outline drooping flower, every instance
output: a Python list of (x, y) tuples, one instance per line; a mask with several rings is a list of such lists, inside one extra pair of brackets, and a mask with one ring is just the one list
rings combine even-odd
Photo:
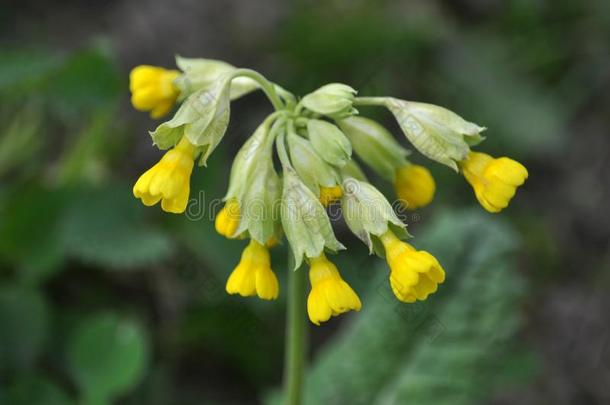
[(134, 108), (140, 111), (149, 111), (152, 118), (157, 119), (167, 114), (173, 107), (179, 95), (179, 90), (173, 82), (179, 77), (180, 72), (176, 70), (170, 70), (160, 67), (145, 65), (141, 65), (134, 68), (130, 74), (130, 89), (132, 93), (131, 101)]
[(361, 303), (359, 298), (353, 290), (341, 277), (335, 265), (327, 259), (323, 252), (319, 257), (310, 259), (310, 267), (309, 276), (311, 284), (311, 290), (307, 300), (307, 308), (309, 317), (312, 323), (318, 325), (322, 322), (329, 320), (331, 316), (336, 316), (351, 310), (359, 311), (361, 308)]
[(444, 282), (445, 276), (445, 272), (435, 257), (425, 251), (418, 251), (411, 245), (398, 239), (394, 233), (388, 231), (380, 237), (386, 253), (386, 259), (390, 268), (390, 285), (395, 295), (401, 302), (412, 303), (418, 300), (424, 300), (431, 294), (437, 291), (438, 284)]
[(235, 232), (238, 228), (241, 216), (239, 202), (234, 198), (230, 198), (215, 218), (215, 229), (219, 234), (231, 239), (235, 237)]
[(251, 239), (249, 244), (242, 253), (240, 262), (231, 274), (226, 283), (226, 291), (230, 294), (238, 294), (244, 297), (253, 296), (255, 295), (264, 300), (273, 300), (277, 298), (279, 294), (279, 285), (275, 274), (272, 270), (268, 248), (255, 240)]
[(398, 168), (395, 175), (394, 186), (396, 194), (405, 208), (413, 210), (423, 207), (429, 204), (433, 199), (436, 187), (434, 179), (428, 169), (422, 166), (413, 164), (407, 164)]
[(190, 192), (190, 177), (193, 169), (196, 147), (189, 142), (186, 138), (182, 138), (182, 140), (172, 149), (165, 153), (165, 154), (157, 164), (140, 176), (133, 188), (133, 193), (135, 197), (141, 199), (143, 204), (147, 206), (152, 206), (161, 201), (161, 206), (164, 211), (172, 213), (181, 213), (185, 211), (187, 205)]
[(465, 177), (473, 188), (477, 199), (482, 206), (488, 211), (492, 213), (497, 213), (508, 206), (510, 201), (514, 197), (517, 188), (523, 184), (528, 176), (528, 171), (522, 164), (512, 159), (506, 157), (494, 158), (484, 153), (476, 152), (470, 152), (465, 160), (461, 162), (460, 166)]

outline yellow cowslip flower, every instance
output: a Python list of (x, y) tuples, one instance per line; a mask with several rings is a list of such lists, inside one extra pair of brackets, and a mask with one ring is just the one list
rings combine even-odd
[(263, 245), (252, 239), (249, 244), (242, 253), (241, 260), (228, 279), (226, 285), (226, 291), (230, 294), (238, 294), (245, 297), (257, 295), (260, 299), (273, 300), (277, 298), (279, 294), (279, 285), (275, 273), (271, 270), (270, 255), (268, 249)]
[(240, 222), (241, 216), (239, 202), (234, 198), (230, 198), (215, 218), (215, 228), (218, 233), (228, 238), (235, 238), (234, 234), (237, 229)]
[(403, 206), (408, 209), (413, 210), (428, 205), (433, 199), (436, 187), (434, 179), (428, 169), (422, 166), (411, 164), (406, 164), (396, 169), (394, 184), (395, 192)]
[(323, 206), (326, 207), (335, 201), (341, 198), (343, 194), (341, 187), (338, 185), (332, 187), (328, 187), (320, 186), (320, 194), (319, 199)]
[(528, 171), (523, 165), (516, 161), (506, 157), (494, 158), (484, 153), (474, 152), (470, 152), (465, 160), (460, 163), (461, 169), (466, 179), (474, 189), (476, 197), (480, 204), (488, 211), (492, 213), (497, 213), (506, 208), (516, 192), (517, 187), (523, 184), (528, 176)]
[(359, 311), (361, 308), (361, 303), (359, 298), (349, 285), (342, 279), (335, 265), (327, 259), (323, 252), (319, 257), (310, 259), (310, 266), (309, 276), (312, 288), (307, 301), (308, 314), (311, 322), (317, 325), (330, 319), (331, 316), (336, 316), (342, 313), (352, 310)]
[(141, 199), (144, 205), (151, 206), (161, 201), (161, 206), (164, 211), (172, 213), (181, 213), (185, 211), (188, 201), (190, 190), (190, 177), (193, 169), (196, 147), (188, 141), (187, 137), (183, 137), (179, 143), (165, 154), (157, 164), (140, 176), (133, 188), (133, 193), (135, 197)]
[(170, 70), (160, 67), (145, 65), (140, 65), (131, 70), (130, 77), (130, 89), (132, 93), (131, 101), (134, 108), (140, 111), (149, 111), (152, 118), (157, 119), (167, 114), (175, 104), (179, 94), (179, 89), (174, 85), (174, 81), (181, 73), (176, 70)]
[(445, 272), (435, 257), (425, 251), (418, 251), (409, 244), (400, 240), (395, 234), (388, 230), (387, 232), (381, 235), (380, 239), (384, 246), (386, 254), (386, 259), (390, 268), (390, 285), (395, 295), (401, 302), (412, 303), (418, 300), (424, 300), (431, 294), (437, 291), (438, 285), (444, 281), (445, 277)]

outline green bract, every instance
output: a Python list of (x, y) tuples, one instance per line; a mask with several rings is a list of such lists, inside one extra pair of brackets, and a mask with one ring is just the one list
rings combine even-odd
[(388, 231), (389, 224), (392, 224), (401, 229), (405, 229), (405, 225), (396, 215), (392, 207), (383, 194), (373, 186), (366, 182), (357, 180), (353, 178), (349, 178), (343, 182), (343, 195), (341, 203), (344, 220), (352, 232), (368, 246), (370, 251), (373, 252), (373, 244), (370, 235), (379, 236)]
[(352, 151), (352, 147), (348, 138), (343, 134), (339, 128), (332, 124), (322, 120), (312, 119), (307, 121), (307, 129), (310, 141), (317, 154), (329, 164), (340, 167), (344, 166), (351, 157)]
[(430, 104), (405, 101), (393, 98), (385, 98), (385, 105), (394, 115), (407, 138), (420, 152), (429, 158), (453, 168), (457, 173), (458, 169), (457, 162), (466, 158), (470, 150), (470, 146), (478, 144), (484, 138), (479, 134), (486, 129), (466, 120), (449, 110), (442, 107)]
[(300, 179), (297, 173), (292, 167), (284, 165), (283, 169), (284, 173), (281, 209), (281, 220), (283, 228), (294, 255), (296, 269), (302, 264), (303, 256), (310, 258), (318, 257), (326, 248), (332, 251), (337, 251), (345, 248), (336, 238), (332, 229), (330, 221), (323, 206), (318, 199)]
[(403, 148), (385, 128), (378, 123), (370, 119), (358, 116), (354, 116), (337, 121), (339, 126), (348, 137), (357, 155), (368, 165), (387, 180), (393, 181), (395, 174), (396, 168), (406, 164), (406, 156), (410, 153)]
[(349, 86), (338, 83), (333, 83), (321, 87), (315, 91), (307, 95), (301, 100), (301, 104), (306, 108), (316, 113), (336, 118), (341, 118), (358, 113), (353, 107), (353, 102), (357, 91)]

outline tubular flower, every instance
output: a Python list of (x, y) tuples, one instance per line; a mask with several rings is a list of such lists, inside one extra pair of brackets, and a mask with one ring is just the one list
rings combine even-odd
[(310, 259), (310, 266), (309, 276), (311, 284), (311, 291), (308, 297), (307, 304), (308, 315), (312, 323), (318, 325), (322, 322), (329, 320), (331, 316), (335, 316), (351, 310), (359, 311), (361, 308), (361, 303), (359, 298), (349, 285), (342, 279), (335, 265), (327, 259), (323, 252), (319, 257)]
[(398, 239), (391, 231), (388, 231), (380, 237), (386, 252), (386, 258), (390, 268), (390, 285), (395, 295), (401, 302), (412, 303), (418, 300), (424, 300), (431, 294), (437, 291), (438, 285), (444, 281), (445, 277), (445, 272), (435, 257), (425, 251), (418, 251), (409, 244)]
[(145, 65), (141, 65), (134, 68), (130, 74), (130, 89), (132, 93), (131, 101), (134, 108), (140, 111), (149, 111), (152, 118), (157, 119), (167, 114), (173, 107), (179, 95), (179, 90), (174, 84), (175, 79), (181, 74), (176, 70), (168, 70), (160, 67)]
[(341, 187), (337, 185), (338, 186), (328, 187), (320, 186), (320, 194), (319, 199), (323, 206), (326, 207), (335, 201), (340, 199), (343, 194)]
[(190, 190), (190, 177), (193, 169), (196, 147), (185, 138), (181, 138), (183, 139), (172, 149), (165, 153), (165, 154), (157, 164), (140, 176), (133, 188), (133, 193), (135, 197), (141, 199), (143, 204), (147, 206), (152, 206), (161, 201), (161, 206), (164, 211), (172, 213), (181, 213), (185, 211), (188, 201)]
[(528, 176), (528, 171), (523, 165), (516, 161), (506, 157), (494, 158), (484, 153), (474, 152), (470, 152), (465, 160), (461, 162), (461, 168), (466, 180), (470, 183), (474, 190), (477, 199), (482, 206), (488, 211), (492, 213), (497, 213), (508, 206), (510, 201), (515, 194), (518, 187), (524, 183)]
[(235, 232), (237, 229), (241, 218), (239, 202), (234, 198), (232, 198), (227, 201), (225, 205), (215, 218), (215, 230), (221, 235), (230, 239), (235, 237)]
[(240, 262), (231, 274), (226, 283), (226, 291), (230, 294), (238, 294), (244, 297), (252, 296), (256, 295), (260, 298), (266, 300), (273, 300), (277, 298), (279, 294), (279, 285), (275, 273), (271, 270), (270, 256), (267, 247), (252, 239), (249, 244), (242, 253)]
[(404, 207), (408, 209), (413, 210), (428, 205), (433, 199), (436, 187), (434, 179), (428, 169), (420, 165), (406, 164), (396, 169), (395, 175), (394, 186), (396, 194)]

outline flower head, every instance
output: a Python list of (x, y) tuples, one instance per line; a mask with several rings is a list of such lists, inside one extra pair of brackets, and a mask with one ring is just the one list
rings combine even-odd
[(335, 316), (351, 310), (359, 311), (361, 308), (361, 303), (359, 298), (349, 285), (342, 279), (335, 265), (327, 259), (323, 252), (319, 257), (310, 259), (310, 266), (309, 276), (311, 284), (311, 291), (307, 300), (307, 308), (309, 317), (312, 323), (318, 325), (322, 322), (329, 320), (331, 316)]
[(407, 243), (399, 240), (390, 230), (380, 237), (382, 243), (386, 252), (386, 258), (390, 268), (390, 281), (391, 287), (396, 297), (402, 302), (411, 303), (417, 300), (424, 300), (431, 294), (437, 291), (438, 285), (444, 281), (445, 277), (444, 270), (434, 256), (425, 251), (418, 251)]
[(238, 294), (244, 297), (257, 295), (260, 299), (273, 300), (277, 298), (279, 294), (279, 285), (275, 274), (271, 268), (269, 250), (252, 238), (250, 243), (243, 251), (240, 262), (231, 274), (226, 283), (226, 291), (230, 294)]
[(140, 111), (149, 111), (152, 118), (159, 118), (167, 114), (173, 107), (179, 95), (179, 90), (173, 83), (181, 73), (176, 70), (168, 70), (160, 67), (145, 65), (141, 65), (134, 68), (130, 74), (130, 89), (132, 93), (131, 101), (134, 108)]
[(215, 218), (215, 228), (218, 233), (228, 238), (233, 238), (240, 222), (241, 216), (239, 202), (234, 198), (230, 198)]
[(516, 192), (517, 187), (523, 184), (528, 176), (528, 171), (523, 165), (516, 161), (506, 157), (494, 158), (484, 153), (474, 152), (470, 152), (465, 160), (461, 162), (461, 168), (466, 180), (470, 183), (474, 190), (477, 199), (482, 206), (488, 211), (492, 213), (497, 213), (506, 208)]
[(165, 154), (157, 164), (140, 176), (133, 188), (133, 193), (135, 197), (141, 199), (144, 205), (151, 206), (161, 201), (161, 206), (164, 211), (172, 213), (181, 213), (185, 211), (188, 201), (190, 190), (190, 178), (194, 164), (195, 148), (185, 137), (174, 148), (165, 153)]
[(407, 164), (398, 168), (395, 175), (394, 186), (396, 194), (403, 205), (407, 208), (413, 210), (428, 205), (433, 199), (436, 187), (434, 179), (428, 169), (422, 166), (411, 164)]

